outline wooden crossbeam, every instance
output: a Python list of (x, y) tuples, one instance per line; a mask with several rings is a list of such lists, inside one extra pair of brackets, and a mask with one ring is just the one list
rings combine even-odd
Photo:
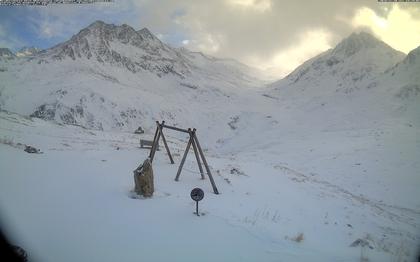
[(189, 130), (185, 129), (177, 128), (179, 127), (169, 126), (164, 124), (164, 120), (162, 123), (162, 127), (163, 127), (174, 130), (186, 133), (189, 133)]

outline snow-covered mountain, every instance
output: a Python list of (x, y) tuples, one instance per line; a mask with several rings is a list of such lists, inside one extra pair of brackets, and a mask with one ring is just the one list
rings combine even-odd
[(389, 95), (392, 100), (394, 109), (404, 115), (413, 122), (420, 123), (420, 46), (419, 46), (408, 54), (403, 61), (388, 70), (375, 81), (371, 85), (380, 90), (384, 94), (381, 96)]
[(379, 81), (389, 86), (398, 85), (393, 89), (398, 92), (395, 94), (402, 99), (410, 99), (416, 97), (420, 94), (420, 46), (419, 46), (408, 54), (403, 61), (397, 64), (393, 67), (386, 71)]
[[(153, 128), (155, 119), (165, 119), (175, 124), (207, 128), (215, 128), (222, 123), (230, 130), (228, 124), (239, 116), (237, 105), (246, 104), (251, 107), (271, 106), (268, 96), (277, 98), (282, 102), (275, 105), (282, 115), (291, 115), (297, 122), (306, 123), (308, 112), (314, 116), (309, 119), (315, 126), (328, 125), (340, 126), (355, 123), (364, 125), (376, 119), (382, 120), (401, 110), (407, 102), (397, 96), (398, 91), (392, 92), (384, 91), (386, 77), (415, 84), (416, 66), (406, 64), (413, 59), (411, 54), (402, 62), (405, 55), (367, 33), (354, 33), (333, 48), (309, 60), (295, 70), (285, 78), (272, 84), (263, 92), (265, 96), (261, 100), (257, 88), (264, 84), (257, 71), (231, 59), (219, 59), (197, 52), (192, 52), (184, 48), (173, 48), (162, 42), (146, 28), (137, 31), (128, 25), (117, 26), (96, 21), (65, 42), (26, 58), (16, 59), (11, 63), (0, 65), (3, 71), (0, 76), (5, 80), (0, 85), (0, 109), (66, 124), (73, 124), (94, 129), (114, 129), (133, 130), (140, 125), (146, 128)], [(398, 71), (401, 77), (386, 76)], [(408, 65), (414, 73), (408, 76)], [(417, 90), (406, 83), (406, 89)], [(200, 118), (208, 119), (204, 125)], [(246, 113), (247, 117), (253, 114)]]
[(296, 69), (285, 78), (272, 85), (276, 89), (281, 89), (286, 85), (300, 86), (312, 90), (317, 86), (329, 92), (333, 91), (349, 93), (361, 87), (375, 77), (402, 60), (405, 55), (365, 32), (354, 33), (339, 43), (336, 47), (325, 52), (307, 61)]
[[(405, 55), (367, 33), (362, 32), (352, 34), (341, 42), (335, 47), (307, 61), (283, 79), (270, 85), (266, 95), (279, 99), (283, 107), (299, 115), (296, 119), (305, 119), (309, 114), (313, 117), (308, 119), (317, 125), (322, 124), (328, 126), (329, 122), (335, 126), (369, 125), (372, 121), (383, 121), (388, 118), (397, 116), (395, 108), (404, 105), (404, 101), (396, 100), (394, 95), (398, 90), (400, 84), (404, 82), (411, 83), (416, 82), (416, 69), (414, 65), (406, 65), (413, 55), (408, 55), (402, 63)], [(389, 75), (396, 70), (402, 72), (399, 77)], [(391, 91), (387, 87), (390, 80), (395, 83)]]
[(92, 24), (78, 33), (69, 40), (54, 47), (41, 56), (47, 61), (51, 58), (55, 60), (62, 60), (70, 58), (73, 60), (88, 59), (96, 62), (109, 64), (122, 67), (134, 73), (141, 71), (148, 71), (153, 72), (159, 75), (166, 74), (174, 74), (182, 77), (189, 72), (187, 64), (175, 50), (164, 44), (146, 28), (136, 31), (131, 27), (125, 24), (118, 26), (105, 23), (101, 21), (97, 21)]
[[(233, 60), (215, 58), (196, 52), (192, 52), (184, 48), (173, 48), (162, 42), (146, 28), (137, 31), (128, 25), (124, 24), (120, 26), (105, 23), (101, 21), (97, 21), (92, 24), (78, 33), (69, 40), (50, 49), (41, 55), (42, 60), (39, 62), (47, 62), (53, 60), (64, 60), (70, 58), (73, 60), (82, 60), (86, 59), (94, 63), (104, 64), (122, 67), (134, 73), (148, 71), (155, 74), (160, 77), (164, 75), (173, 75), (183, 79), (199, 72), (209, 75), (217, 75), (223, 74), (223, 77), (232, 78), (244, 78), (243, 80), (255, 81), (256, 79), (248, 76), (248, 74), (256, 74), (255, 70)], [(210, 70), (215, 66), (217, 70)], [(224, 67), (222, 71), (219, 67)], [(228, 75), (235, 71), (231, 76)]]
[(146, 28), (137, 31), (128, 25), (117, 26), (97, 21), (75, 35), (69, 40), (27, 58), (17, 59), (15, 63), (2, 65), (5, 69), (1, 76), (4, 80), (0, 85), (0, 108), (25, 115), (29, 115), (66, 124), (73, 124), (95, 129), (116, 129), (132, 130), (139, 125), (154, 126), (153, 119), (166, 119), (175, 123), (188, 122), (190, 113), (199, 110), (214, 115), (215, 104), (229, 104), (237, 91), (259, 86), (265, 82), (258, 78), (256, 71), (234, 60), (214, 58), (197, 52), (192, 52), (182, 48), (173, 48), (163, 43)]
[(0, 48), (0, 60), (5, 59), (11, 59), (15, 58), (15, 55), (10, 49), (6, 48)]
[(18, 57), (25, 57), (32, 56), (40, 52), (42, 50), (36, 47), (24, 47), (17, 51), (15, 55)]

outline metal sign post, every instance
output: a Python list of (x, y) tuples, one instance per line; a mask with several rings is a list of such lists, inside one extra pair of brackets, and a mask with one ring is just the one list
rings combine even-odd
[(193, 200), (196, 201), (196, 215), (199, 216), (200, 216), (198, 210), (198, 202), (202, 200), (204, 197), (204, 193), (202, 189), (198, 188), (194, 188), (191, 192), (190, 195)]

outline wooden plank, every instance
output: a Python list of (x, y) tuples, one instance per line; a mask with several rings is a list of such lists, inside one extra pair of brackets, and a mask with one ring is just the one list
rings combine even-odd
[[(189, 140), (185, 151), (181, 162), (179, 167), (177, 173), (175, 180), (176, 181), (180, 180), (179, 179), (180, 173), (181, 175), (182, 168), (186, 159), (186, 158), (188, 154), (188, 152), (191, 146), (193, 138), (194, 137), (190, 135), (190, 139)], [(189, 130), (190, 132), (190, 129)]]
[[(193, 139), (192, 142), (193, 149), (195, 154), (197, 163), (200, 171), (201, 177), (204, 181), (205, 178), (203, 170), (201, 163), (199, 154), (197, 148), (195, 141), (195, 139)], [(193, 129), (193, 133), (195, 133), (195, 129)]]
[(206, 169), (208, 176), (209, 176), (212, 187), (215, 194), (219, 194), (218, 190), (216, 186), (213, 178), (209, 167), (205, 157), (198, 140), (196, 135), (194, 132), (193, 136), (193, 140), (194, 139), (199, 152), (203, 161), (203, 163)]
[[(148, 140), (140, 139), (140, 147), (143, 148), (147, 148), (145, 147), (149, 148), (150, 146), (150, 149), (153, 145), (153, 141)], [(159, 145), (157, 149), (158, 151), (159, 149)]]
[(176, 127), (170, 126), (163, 124), (162, 123), (162, 127), (163, 127), (174, 130), (186, 133), (189, 133), (189, 131), (185, 129), (183, 129)]

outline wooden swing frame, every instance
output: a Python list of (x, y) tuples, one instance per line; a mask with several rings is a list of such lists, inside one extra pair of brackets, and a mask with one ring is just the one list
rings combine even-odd
[(219, 194), (218, 190), (216, 186), (209, 167), (197, 137), (195, 128), (182, 129), (177, 127), (166, 125), (164, 120), (160, 123), (156, 121), (157, 126), (154, 137), (151, 150), (149, 156), (151, 162), (153, 162), (154, 156), (159, 144), (159, 140), (161, 137), (168, 155), (171, 164), (175, 163), (169, 149), (167, 142), (163, 133), (163, 128), (165, 128), (189, 134), (189, 140), (185, 151), (177, 172), (175, 179), (175, 181), (179, 181), (179, 178), (184, 164), (189, 151), (192, 145), (201, 176), (201, 179), (205, 179), (203, 168), (201, 164), (201, 159), (205, 167), (206, 172), (210, 180), (213, 190), (215, 194)]

